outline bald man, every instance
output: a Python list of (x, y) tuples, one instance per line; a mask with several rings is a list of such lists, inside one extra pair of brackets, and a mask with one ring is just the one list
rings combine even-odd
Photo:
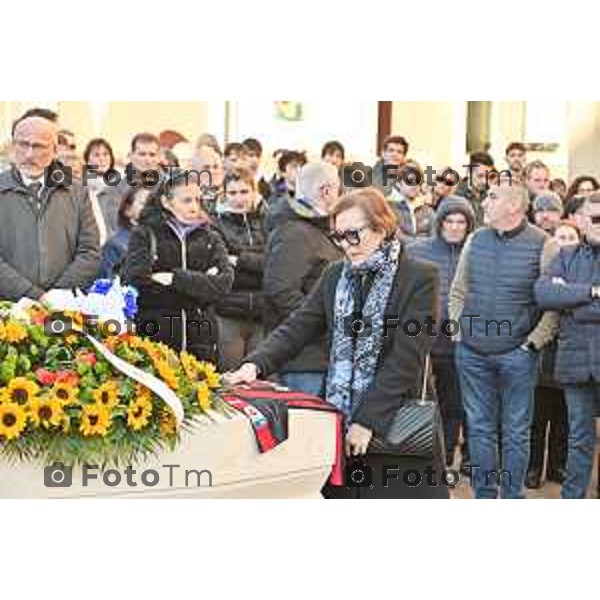
[(58, 130), (55, 113), (41, 109), (35, 109), (24, 114), (13, 126), (13, 164), (9, 170), (0, 175), (0, 299), (18, 300), (24, 296), (43, 301), (45, 292), (57, 288), (69, 289), (86, 287), (96, 277), (99, 266), (99, 233), (87, 193), (80, 185), (71, 183), (56, 160)]

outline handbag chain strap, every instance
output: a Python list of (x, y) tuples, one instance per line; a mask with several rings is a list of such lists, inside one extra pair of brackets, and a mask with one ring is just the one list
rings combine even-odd
[(427, 383), (429, 374), (430, 366), (430, 354), (428, 353), (425, 360), (425, 365), (423, 375), (422, 390), (419, 402), (420, 404), (424, 404), (426, 399), (427, 389)]

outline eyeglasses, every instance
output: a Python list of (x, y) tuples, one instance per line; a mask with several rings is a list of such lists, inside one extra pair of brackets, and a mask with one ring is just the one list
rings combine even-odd
[(24, 140), (14, 140), (14, 145), (20, 150), (24, 152), (31, 150), (32, 152), (37, 154), (45, 152), (49, 150), (51, 146), (47, 144), (35, 143), (31, 143)]
[(329, 237), (333, 243), (340, 247), (344, 241), (351, 246), (358, 246), (361, 242), (361, 232), (369, 228), (368, 224), (363, 226), (359, 228), (346, 230), (344, 231), (334, 230), (329, 233)]

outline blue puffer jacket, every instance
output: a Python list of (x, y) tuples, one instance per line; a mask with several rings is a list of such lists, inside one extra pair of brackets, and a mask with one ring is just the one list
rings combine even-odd
[(478, 228), (471, 236), (461, 258), (465, 263), (468, 289), (460, 319), (462, 343), (479, 353), (488, 355), (505, 353), (515, 349), (525, 342), (542, 317), (542, 312), (534, 299), (534, 285), (541, 272), (541, 260), (548, 234), (524, 219), (521, 225), (509, 232), (501, 232), (489, 227)]
[[(464, 215), (467, 220), (467, 235), (472, 232), (475, 226), (475, 213), (466, 199), (454, 196), (450, 196), (442, 201), (435, 214), (433, 237), (412, 242), (407, 245), (406, 249), (409, 256), (434, 262), (439, 267), (440, 283), (440, 319), (438, 326), (449, 318), (448, 311), (448, 295), (458, 262), (464, 241), (459, 244), (451, 244), (444, 239), (441, 234), (441, 227), (445, 218), (451, 214), (459, 213)], [(454, 347), (451, 339), (442, 333), (436, 327), (438, 338), (432, 349), (432, 356), (446, 356), (451, 355)]]
[(563, 249), (535, 284), (535, 297), (541, 308), (561, 311), (560, 329), (556, 362), (555, 377), (560, 384), (567, 385), (600, 382), (600, 299), (592, 300), (590, 294), (591, 286), (600, 284), (600, 247), (583, 243), (580, 247)]

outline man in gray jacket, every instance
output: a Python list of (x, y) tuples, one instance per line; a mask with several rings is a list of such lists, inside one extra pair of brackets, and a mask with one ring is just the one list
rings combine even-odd
[(70, 182), (69, 174), (61, 164), (55, 161), (57, 146), (57, 132), (56, 115), (49, 111), (35, 109), (23, 115), (13, 126), (13, 144), (14, 164), (0, 176), (0, 299), (18, 300), (25, 296), (44, 302), (44, 293), (53, 288), (83, 288), (95, 279), (99, 267), (99, 235), (89, 199), (81, 185)]

